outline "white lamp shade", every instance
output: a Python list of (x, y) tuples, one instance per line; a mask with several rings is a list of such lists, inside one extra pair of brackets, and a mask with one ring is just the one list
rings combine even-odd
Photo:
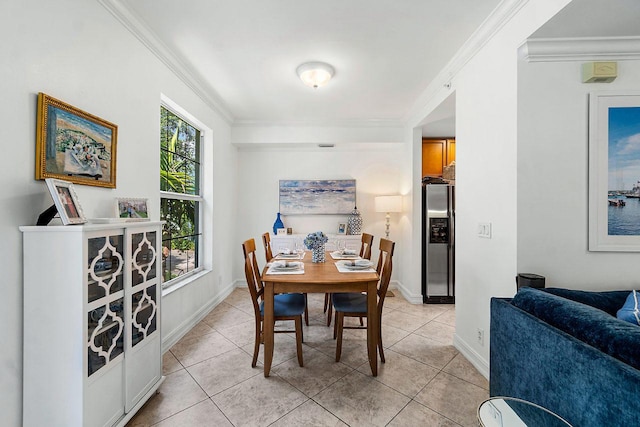
[(300, 65), (296, 70), (298, 75), (305, 85), (316, 88), (326, 85), (335, 73), (334, 69), (328, 64), (320, 62), (311, 62)]
[(389, 196), (379, 196), (375, 197), (375, 208), (376, 212), (390, 213), (391, 212), (402, 212), (402, 195), (391, 195)]

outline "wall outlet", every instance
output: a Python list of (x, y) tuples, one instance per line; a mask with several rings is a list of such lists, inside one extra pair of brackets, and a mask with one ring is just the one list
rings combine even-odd
[(484, 330), (480, 328), (477, 328), (477, 342), (482, 346), (484, 346)]

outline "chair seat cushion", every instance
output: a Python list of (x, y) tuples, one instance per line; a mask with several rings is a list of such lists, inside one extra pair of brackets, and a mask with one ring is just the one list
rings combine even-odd
[(367, 297), (365, 294), (357, 293), (334, 293), (332, 296), (333, 305), (336, 311), (350, 313), (362, 313), (366, 316), (367, 310)]
[[(305, 305), (305, 298), (303, 294), (299, 293), (289, 293), (283, 294), (274, 295), (274, 317), (288, 317), (300, 315), (304, 313)], [(260, 311), (261, 315), (264, 315), (264, 302), (260, 302)]]

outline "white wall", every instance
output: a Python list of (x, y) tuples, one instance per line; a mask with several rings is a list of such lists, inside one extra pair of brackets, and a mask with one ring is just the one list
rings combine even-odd
[[(384, 237), (385, 223), (385, 214), (374, 212), (374, 196), (384, 194), (398, 194), (407, 189), (410, 172), (406, 166), (408, 161), (404, 143), (378, 143), (373, 144), (337, 144), (335, 148), (321, 148), (299, 145), (285, 148), (269, 146), (269, 144), (241, 148), (238, 155), (238, 192), (237, 233), (232, 253), (241, 254), (240, 242), (250, 238), (256, 239), (257, 247), (262, 247), (260, 236), (267, 231), (271, 231), (279, 208), (278, 203), (279, 179), (356, 179), (356, 202), (363, 219), (363, 230), (374, 235), (374, 258), (376, 257), (380, 237)], [(319, 230), (334, 234), (339, 222), (346, 222), (348, 215), (299, 215), (295, 216), (281, 216), (285, 226), (293, 228), (294, 233), (307, 233)], [(402, 230), (407, 213), (392, 214), (390, 238), (397, 242), (394, 259), (406, 258), (406, 251), (400, 241), (403, 237)], [(234, 275), (240, 281), (245, 281), (241, 258), (235, 258)], [(399, 260), (394, 272), (394, 280), (402, 281), (402, 268)], [(260, 250), (260, 262), (265, 263)]]
[[(2, 425), (21, 426), (22, 362), (22, 237), (17, 226), (34, 224), (39, 213), (51, 204), (44, 182), (34, 180), (36, 112), (37, 92), (43, 92), (118, 125), (117, 190), (76, 185), (80, 201), (88, 217), (111, 216), (115, 197), (149, 197), (152, 217), (159, 218), (159, 115), (160, 93), (165, 94), (213, 129), (215, 147), (209, 147), (214, 168), (212, 182), (207, 183), (216, 199), (230, 201), (212, 206), (216, 220), (212, 232), (215, 242), (209, 263), (214, 272), (171, 296), (164, 304), (163, 337), (178, 328), (185, 318), (221, 294), (232, 280), (230, 243), (233, 239), (235, 194), (233, 181), (226, 179), (235, 169), (236, 153), (229, 143), (230, 127), (195, 94), (178, 79), (96, 1), (62, 0), (54, 2), (9, 0), (1, 2), (0, 13), (5, 19), (0, 29), (0, 55), (3, 59), (0, 68), (0, 91), (2, 95), (0, 137), (5, 159), (2, 172), (4, 186), (0, 201), (2, 280), (0, 304), (0, 384)], [(43, 333), (56, 333), (46, 329), (43, 324)], [(65, 310), (53, 306), (51, 310)]]
[[(439, 77), (436, 81), (451, 81), (451, 88), (441, 87), (435, 91), (432, 100), (445, 99), (451, 90), (455, 90), (456, 100), (456, 326), (455, 344), (480, 371), (488, 375), (489, 350), (490, 298), (494, 296), (512, 296), (515, 292), (514, 278), (517, 271), (518, 212), (517, 181), (518, 96), (517, 51), (520, 44), (534, 31), (569, 1), (542, 0), (534, 2), (523, 2), (512, 18), (497, 31), (453, 77), (448, 74)], [(478, 222), (492, 223), (492, 239), (484, 239), (477, 236)], [(477, 328), (484, 329), (484, 343), (480, 344), (476, 339)], [(433, 101), (424, 111), (426, 115), (438, 107)], [(418, 215), (414, 215), (414, 226), (417, 220)], [(418, 159), (414, 157), (414, 169)]]
[(520, 60), (518, 76), (518, 222), (517, 267), (519, 272), (534, 272), (546, 276), (548, 286), (598, 290), (613, 289), (637, 289), (640, 284), (638, 273), (640, 254), (634, 253), (588, 252), (588, 93), (592, 91), (623, 90), (636, 90), (640, 87), (637, 77), (640, 73), (640, 61), (620, 61), (618, 78), (610, 84), (581, 84), (581, 62), (528, 63)]

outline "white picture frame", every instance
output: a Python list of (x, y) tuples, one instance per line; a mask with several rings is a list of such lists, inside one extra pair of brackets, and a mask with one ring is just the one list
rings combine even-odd
[(59, 215), (64, 225), (69, 225), (86, 223), (87, 221), (82, 208), (78, 200), (78, 196), (72, 183), (67, 181), (53, 178), (46, 178), (45, 180), (47, 187), (55, 205)]
[(117, 198), (115, 204), (115, 215), (119, 218), (131, 218), (139, 220), (149, 220), (148, 203), (148, 199), (144, 198)]
[(640, 228), (621, 227), (620, 223), (631, 209), (640, 209), (640, 199), (626, 198), (631, 193), (634, 183), (640, 184), (640, 120), (635, 119), (637, 113), (640, 117), (640, 91), (603, 91), (589, 93), (589, 232), (588, 247), (589, 251), (632, 252), (640, 252)]
[(338, 223), (337, 232), (336, 234), (341, 235), (346, 235), (347, 225), (347, 223)]
[(287, 235), (287, 229), (285, 228), (278, 228), (276, 231), (278, 236)]

